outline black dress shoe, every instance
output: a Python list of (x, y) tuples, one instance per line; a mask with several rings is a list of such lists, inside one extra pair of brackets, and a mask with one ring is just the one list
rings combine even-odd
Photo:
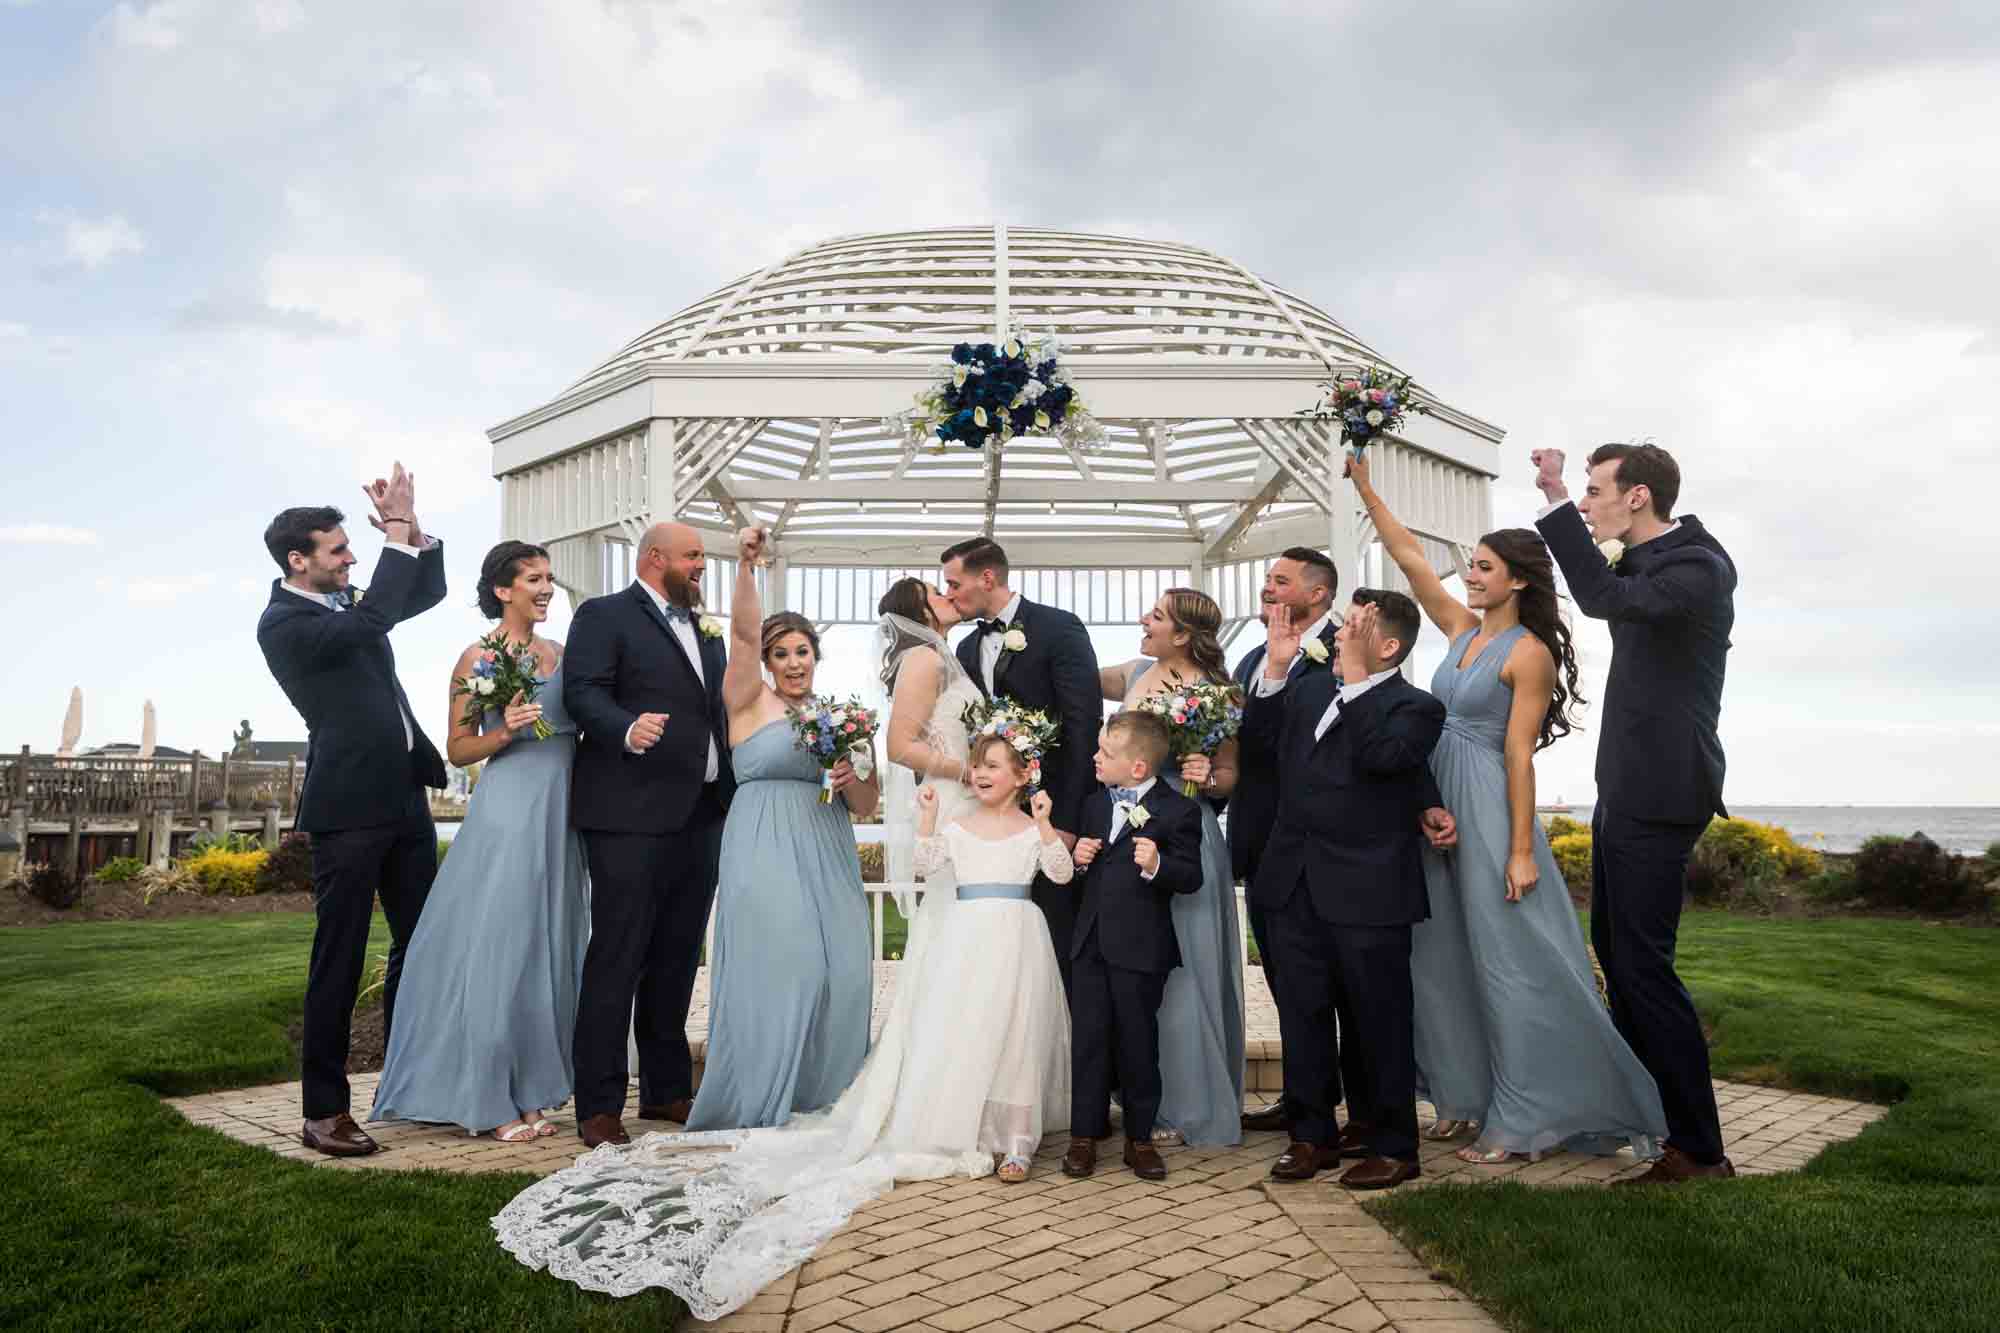
[(1241, 1129), (1250, 1132), (1278, 1132), (1288, 1130), (1291, 1116), (1289, 1105), (1281, 1098), (1268, 1106), (1254, 1111), (1244, 1112), (1241, 1117)]
[(1273, 1181), (1310, 1181), (1320, 1172), (1331, 1170), (1338, 1166), (1341, 1157), (1336, 1150), (1321, 1147), (1302, 1141), (1293, 1141), (1273, 1165), (1270, 1174)]
[(638, 1112), (638, 1118), (643, 1120), (676, 1123), (685, 1125), (692, 1111), (693, 1103), (692, 1098), (682, 1098), (662, 1104), (654, 1105), (641, 1105)]
[(1350, 1124), (1340, 1132), (1336, 1151), (1339, 1158), (1351, 1160), (1364, 1160), (1374, 1156), (1372, 1126)]

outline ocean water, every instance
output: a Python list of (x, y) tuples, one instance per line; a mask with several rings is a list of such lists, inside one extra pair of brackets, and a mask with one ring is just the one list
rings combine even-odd
[[(1754, 806), (1729, 803), (1730, 813), (1739, 818), (1786, 828), (1802, 845), (1833, 853), (1856, 852), (1867, 838), (1880, 834), (1903, 836), (1921, 832), (1949, 851), (1976, 856), (2000, 840), (2000, 806)], [(1578, 804), (1568, 816), (1588, 825), (1592, 807)]]

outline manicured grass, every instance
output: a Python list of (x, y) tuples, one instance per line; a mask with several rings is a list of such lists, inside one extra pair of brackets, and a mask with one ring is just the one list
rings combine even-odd
[(1510, 1327), (1552, 1333), (1765, 1330), (1935, 1333), (2000, 1327), (2000, 930), (1869, 919), (1775, 920), (1702, 912), (1683, 921), (1679, 966), (1715, 1036), (1716, 1075), (1897, 1104), (1857, 1140), (1829, 1149), (1799, 1173), (1663, 1190), (1442, 1185), (1379, 1202), (1373, 1211)]
[[(487, 1220), (532, 1176), (318, 1170), (191, 1126), (158, 1097), (297, 1077), (285, 1030), (299, 1010), (312, 918), (275, 914), (143, 923), (100, 923), (0, 930), (0, 1179), (7, 1181), (0, 1225), (0, 1328), (670, 1328), (681, 1307), (664, 1293), (611, 1301), (522, 1268), (494, 1243)], [(388, 945), (379, 917), (374, 953)]]

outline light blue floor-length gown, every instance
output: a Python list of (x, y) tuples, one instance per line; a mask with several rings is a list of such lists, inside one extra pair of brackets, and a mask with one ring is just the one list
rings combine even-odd
[(1431, 917), (1414, 928), (1412, 961), (1419, 1095), (1432, 1102), (1440, 1118), (1481, 1122), (1480, 1148), (1532, 1154), (1559, 1148), (1608, 1153), (1629, 1143), (1642, 1156), (1652, 1156), (1668, 1131), (1657, 1085), (1618, 1033), (1597, 991), (1580, 923), (1538, 819), (1533, 830), (1538, 886), (1519, 902), (1507, 902), (1505, 870), (1512, 840), (1503, 746), (1513, 695), (1499, 674), (1525, 627), (1516, 626), (1493, 638), (1462, 671), (1459, 664), (1476, 630), (1457, 636), (1433, 677), (1432, 692), (1449, 709), (1444, 731), (1430, 762), (1444, 801), (1458, 823), (1459, 845), (1447, 855), (1424, 849)]
[[(1171, 913), (1183, 964), (1169, 974), (1159, 1012), (1159, 1042), (1162, 1097), (1156, 1123), (1179, 1131), (1189, 1145), (1232, 1145), (1240, 1142), (1245, 1070), (1245, 1022), (1237, 900), (1228, 847), (1212, 801), (1196, 797), (1202, 813), (1202, 887), (1194, 894), (1174, 894)], [(1136, 684), (1152, 663), (1143, 657), (1130, 665), (1126, 708), (1138, 703)], [(1179, 791), (1182, 779), (1178, 765), (1169, 760), (1158, 779)]]
[(872, 997), (870, 917), (845, 799), (820, 803), (822, 769), (796, 745), (790, 719), (778, 719), (759, 729), (731, 750), (738, 785), (724, 826), (710, 967), (711, 1007), (705, 1067), (687, 1131), (766, 1127), (783, 1124), (794, 1112), (829, 1107), (854, 1077), (868, 1052)]
[[(456, 1124), (481, 1133), (516, 1119), (520, 1111), (553, 1108), (568, 1102), (573, 1090), (572, 1042), (582, 964), (589, 933), (587, 870), (579, 841), (569, 822), (570, 775), (577, 729), (563, 709), (560, 665), (537, 693), (544, 720), (557, 734), (538, 741), (528, 728), (484, 764), (461, 827), (435, 880), (406, 955), (394, 1027), (370, 1118)], [(484, 730), (502, 725), (498, 711), (487, 712)]]

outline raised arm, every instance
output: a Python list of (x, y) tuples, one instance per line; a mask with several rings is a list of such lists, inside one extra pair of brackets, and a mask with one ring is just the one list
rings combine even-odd
[(1367, 460), (1362, 455), (1351, 455), (1346, 470), (1388, 554), (1410, 583), (1413, 594), (1429, 619), (1449, 640), (1480, 624), (1479, 617), (1449, 592), (1426, 558), (1421, 542), (1390, 510), (1372, 486)]
[(738, 533), (739, 555), (730, 616), (730, 648), (722, 686), (723, 703), (732, 717), (755, 706), (762, 692), (762, 654), (761, 634), (763, 614), (754, 572), (763, 553), (768, 539), (763, 528), (744, 528)]
[(1563, 504), (1538, 520), (1537, 525), (1561, 571), (1579, 610), (1589, 617), (1603, 620), (1660, 623), (1700, 618), (1718, 606), (1722, 584), (1720, 562), (1713, 553), (1696, 546), (1679, 546), (1652, 568), (1619, 576), (1596, 546), (1580, 513), (1573, 504)]
[(365, 595), (345, 612), (333, 614), (308, 613), (287, 615), (278, 620), (270, 631), (302, 665), (315, 665), (345, 655), (363, 642), (385, 636), (404, 616), (404, 607), (417, 582), (418, 560), (392, 546), (383, 550)]
[(1504, 743), (1504, 761), (1509, 808), (1510, 851), (1505, 873), (1508, 901), (1517, 901), (1536, 887), (1538, 871), (1534, 854), (1534, 831), (1537, 822), (1534, 759), (1542, 723), (1554, 694), (1557, 669), (1552, 655), (1540, 639), (1531, 634), (1522, 636), (1511, 651), (1502, 673), (1513, 694)]
[(884, 746), (889, 762), (909, 768), (921, 779), (940, 778), (963, 782), (970, 776), (966, 760), (935, 748), (928, 743), (929, 723), (942, 689), (944, 664), (936, 653), (912, 651), (905, 656), (896, 673)]

